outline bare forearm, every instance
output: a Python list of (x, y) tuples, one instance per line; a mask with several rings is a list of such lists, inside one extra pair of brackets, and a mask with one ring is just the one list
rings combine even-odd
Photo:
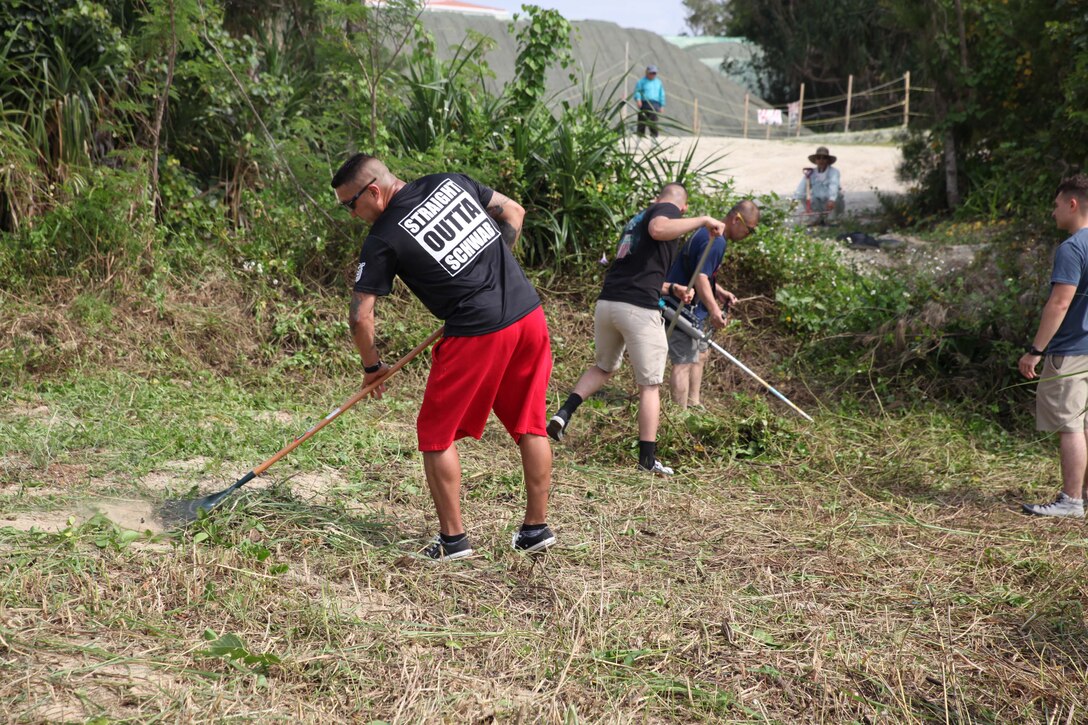
[(654, 218), (649, 225), (650, 236), (657, 241), (671, 241), (679, 237), (694, 231), (716, 220), (706, 216), (675, 219), (668, 219), (660, 216)]
[(349, 319), (349, 326), (353, 341), (362, 359), (364, 366), (371, 367), (379, 362), (380, 357), (375, 344), (375, 333), (374, 300), (373, 296), (354, 293), (352, 298)]
[(486, 210), (487, 214), (495, 220), (504, 243), (508, 248), (513, 249), (520, 236), (525, 214), (524, 208), (518, 203), (499, 193), (495, 193)]
[(704, 305), (707, 309), (711, 317), (720, 317), (721, 311), (708, 277), (701, 273), (696, 276), (695, 287), (698, 298)]
[(521, 229), (521, 224), (516, 225), (504, 220), (498, 220), (497, 223), (503, 242), (509, 249), (513, 249), (520, 237)]
[(1044, 307), (1039, 327), (1033, 341), (1034, 346), (1040, 350), (1044, 350), (1057, 332), (1067, 313), (1069, 305), (1063, 300), (1051, 297)]

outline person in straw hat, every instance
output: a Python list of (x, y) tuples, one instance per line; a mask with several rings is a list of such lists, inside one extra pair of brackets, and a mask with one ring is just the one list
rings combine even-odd
[(839, 170), (833, 167), (838, 157), (831, 155), (827, 147), (819, 146), (814, 154), (808, 157), (810, 162), (816, 165), (815, 168), (807, 167), (803, 169), (804, 175), (794, 195), (797, 200), (805, 202), (805, 211), (808, 223), (812, 225), (825, 223), (829, 214), (835, 211), (837, 203), (841, 204), (842, 198)]

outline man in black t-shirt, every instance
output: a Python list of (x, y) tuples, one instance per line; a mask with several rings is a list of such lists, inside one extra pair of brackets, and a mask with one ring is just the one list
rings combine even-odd
[(388, 371), (376, 349), (374, 310), (377, 297), (390, 294), (394, 276), (399, 276), (424, 305), (445, 324), (444, 335), (432, 350), (432, 365), (417, 421), (417, 434), (427, 482), (438, 514), (440, 533), (423, 554), (434, 560), (458, 559), (473, 554), (462, 522), (460, 506), (461, 469), (455, 441), (465, 436), (481, 437), (488, 415), (493, 410), (520, 448), (527, 498), (524, 524), (514, 533), (513, 548), (530, 553), (543, 551), (557, 542), (545, 521), (553, 458), (546, 434), (546, 390), (552, 364), (549, 336), (539, 297), (510, 251), (520, 234), (525, 209), (508, 198), (462, 174), (433, 174), (409, 183), (396, 178), (376, 157), (358, 153), (342, 165), (331, 182), (340, 202), (352, 215), (373, 224), (361, 250), (354, 283), (350, 317), (351, 334), (364, 364), (364, 386), (382, 378)]
[(656, 439), (660, 409), (660, 386), (663, 381), (668, 345), (658, 301), (661, 295), (670, 294), (689, 303), (694, 293), (684, 285), (664, 283), (665, 277), (677, 252), (679, 237), (705, 226), (714, 237), (725, 230), (722, 222), (709, 216), (682, 218), (687, 209), (687, 192), (681, 184), (670, 183), (663, 188), (655, 202), (641, 213), (641, 221), (625, 229), (617, 258), (607, 273), (595, 308), (594, 331), (596, 364), (585, 371), (570, 395), (548, 424), (547, 432), (555, 441), (561, 439), (572, 415), (584, 400), (602, 387), (620, 366), (625, 347), (630, 356), (639, 393), (639, 469), (663, 475), (671, 475), (673, 471), (656, 459)]

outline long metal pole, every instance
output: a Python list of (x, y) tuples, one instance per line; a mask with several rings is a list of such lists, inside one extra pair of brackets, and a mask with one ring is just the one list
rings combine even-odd
[(785, 396), (764, 380), (753, 371), (712, 340), (705, 338), (708, 344), (762, 385), (769, 391), (790, 407), (808, 421), (812, 422), (813, 420), (810, 416), (794, 404)]
[(692, 323), (662, 301), (662, 314), (675, 325), (679, 324), (681, 331), (696, 340), (705, 341), (717, 351), (762, 385), (769, 391), (807, 420), (811, 422), (813, 419), (767, 382), (712, 340), (709, 335), (695, 328)]
[[(693, 273), (688, 285), (689, 290), (694, 287), (696, 280), (706, 260), (713, 245), (714, 237), (710, 237), (702, 255)], [(672, 320), (666, 332), (667, 336), (671, 335), (677, 324), (681, 314), (677, 314)], [(683, 311), (685, 304), (681, 298), (678, 309), (681, 313)], [(697, 299), (697, 290), (693, 299)], [(713, 288), (710, 293), (714, 294)]]

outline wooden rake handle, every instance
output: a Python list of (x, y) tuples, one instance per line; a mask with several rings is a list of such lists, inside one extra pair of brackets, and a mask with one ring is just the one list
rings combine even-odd
[(438, 339), (444, 333), (444, 327), (440, 327), (432, 333), (422, 342), (410, 351), (391, 366), (386, 374), (379, 379), (368, 384), (342, 403), (325, 417), (270, 458), (253, 469), (251, 473), (254, 477), (263, 474), (266, 470), (315, 434), (334, 419), (371, 393), (379, 386), (388, 381), (395, 373)]

